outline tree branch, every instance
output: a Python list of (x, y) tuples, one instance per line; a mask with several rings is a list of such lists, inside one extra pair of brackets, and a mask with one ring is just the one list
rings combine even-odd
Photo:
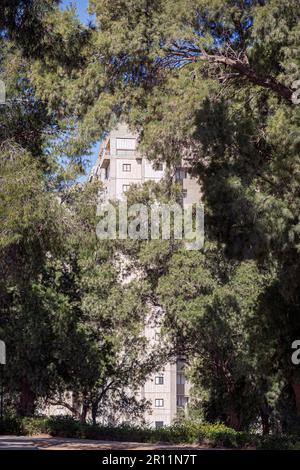
[[(196, 55), (175, 50), (177, 51), (169, 51), (163, 65), (168, 66), (174, 64), (184, 66), (192, 62), (201, 61), (205, 61), (214, 64), (223, 64), (238, 72), (239, 75), (248, 79), (252, 83), (271, 90), (290, 102), (292, 102), (292, 97), (293, 91), (289, 88), (276, 80), (274, 77), (268, 76), (263, 77), (258, 75), (248, 64), (244, 57), (241, 59), (229, 57), (222, 55), (216, 55), (208, 54), (204, 51), (200, 54)], [(225, 77), (223, 74), (221, 78)], [(229, 77), (233, 79), (233, 76)]]

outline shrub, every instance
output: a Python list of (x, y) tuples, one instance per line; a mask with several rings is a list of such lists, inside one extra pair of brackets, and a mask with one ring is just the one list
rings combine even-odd
[(270, 436), (261, 436), (257, 441), (257, 449), (262, 450), (291, 450), (296, 449), (299, 444), (299, 437), (295, 436), (287, 435), (272, 435)]
[(85, 438), (91, 439), (108, 440), (129, 441), (146, 442), (150, 442), (153, 430), (149, 428), (140, 426), (134, 426), (126, 424), (121, 425), (116, 427), (106, 426), (102, 426), (98, 425), (96, 426), (87, 424), (83, 426), (84, 430), (84, 434)]
[(251, 446), (258, 449), (283, 450), (287, 449), (300, 450), (299, 436), (275, 435), (268, 436), (250, 435), (244, 432), (238, 432), (220, 423), (212, 424), (185, 420), (181, 422), (177, 422), (170, 426), (166, 426), (159, 429), (154, 429), (144, 426), (134, 426), (126, 423), (119, 426), (109, 426), (93, 425), (88, 423), (84, 424), (69, 416), (54, 416), (52, 417), (29, 417), (25, 418), (7, 417), (0, 421), (0, 434), (31, 435), (45, 433), (61, 437), (107, 440), (139, 442), (161, 442), (177, 444), (190, 444), (195, 443), (212, 447), (240, 448)]
[(21, 421), (21, 434), (26, 435), (47, 434), (49, 433), (49, 419), (45, 417), (24, 417)]
[(9, 434), (17, 435), (21, 434), (22, 426), (21, 420), (15, 417), (4, 417), (0, 422), (0, 435), (11, 435)]
[(154, 429), (143, 426), (136, 426), (125, 424), (115, 427), (87, 424), (83, 424), (69, 416), (57, 416), (53, 417), (29, 417), (20, 419), (14, 418), (8, 418), (2, 421), (0, 425), (0, 433), (5, 434), (16, 434), (31, 435), (45, 433), (51, 434), (52, 436), (106, 440), (148, 442), (161, 442), (178, 444), (182, 443), (193, 444), (191, 443), (207, 444), (214, 447), (238, 447), (244, 445), (247, 440), (247, 436), (237, 432), (221, 424), (210, 424), (187, 421), (158, 429)]
[(300, 450), (300, 443), (299, 439), (296, 443), (292, 444), (290, 444), (289, 449), (290, 450)]
[(65, 437), (76, 438), (85, 438), (84, 431), (85, 425), (84, 425), (70, 416), (56, 416), (54, 417), (50, 417), (47, 422), (48, 426), (48, 432), (53, 436)]

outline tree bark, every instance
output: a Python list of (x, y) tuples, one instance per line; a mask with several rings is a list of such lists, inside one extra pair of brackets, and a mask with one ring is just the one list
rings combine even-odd
[(238, 60), (237, 60), (222, 56), (209, 56), (208, 61), (214, 63), (222, 63), (226, 65), (240, 73), (238, 74), (245, 77), (252, 83), (258, 85), (262, 87), (270, 89), (288, 101), (292, 102), (292, 96), (293, 92), (292, 90), (276, 80), (274, 77), (268, 76), (263, 77), (258, 75), (251, 67)]
[(21, 380), (21, 389), (18, 410), (18, 414), (21, 416), (32, 416), (34, 415), (35, 407), (35, 401), (36, 397), (34, 392), (32, 390), (28, 380), (27, 376), (23, 376)]
[[(232, 70), (238, 73), (234, 74), (228, 74), (228, 79), (230, 78), (245, 77), (249, 82), (271, 90), (286, 100), (292, 103), (293, 90), (281, 83), (271, 76), (259, 76), (256, 71), (250, 67), (249, 63), (235, 58), (228, 57), (224, 55), (214, 55), (203, 52), (197, 51), (197, 54), (191, 54), (181, 51), (176, 50), (168, 53), (165, 59), (165, 65), (184, 64), (181, 66), (185, 66), (193, 62), (202, 61), (210, 63), (221, 64), (228, 66)], [(225, 73), (222, 78), (226, 77)]]
[(268, 435), (270, 431), (269, 414), (264, 412), (265, 411), (261, 410), (260, 413), (261, 414), (262, 428), (263, 435)]
[(297, 416), (300, 416), (300, 383), (293, 383), (292, 386), (294, 392), (296, 408)]
[(228, 417), (229, 417), (229, 426), (237, 431), (239, 431), (241, 427), (240, 424), (240, 419), (233, 405), (231, 407), (230, 405)]
[(80, 422), (82, 423), (86, 423), (87, 414), (89, 409), (89, 407), (87, 403), (83, 403), (82, 405), (82, 409), (80, 415)]
[(92, 416), (92, 421), (93, 425), (96, 425), (97, 423), (96, 421), (97, 417), (97, 413), (98, 409), (99, 401), (97, 401), (92, 404), (91, 412)]

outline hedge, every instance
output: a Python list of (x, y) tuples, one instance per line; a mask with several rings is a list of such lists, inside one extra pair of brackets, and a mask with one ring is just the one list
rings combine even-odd
[(222, 448), (239, 448), (276, 449), (280, 450), (289, 449), (300, 449), (300, 440), (299, 436), (272, 435), (268, 436), (253, 435), (242, 432), (238, 432), (222, 424), (214, 424), (185, 421), (157, 429), (141, 426), (134, 426), (125, 424), (115, 427), (88, 424), (84, 424), (68, 416), (19, 418), (11, 417), (0, 420), (0, 434), (28, 435), (43, 434), (59, 437), (118, 441), (180, 444), (196, 444)]

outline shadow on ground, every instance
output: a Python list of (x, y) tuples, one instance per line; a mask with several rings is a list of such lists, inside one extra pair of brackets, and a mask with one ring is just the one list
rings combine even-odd
[(48, 436), (34, 436), (30, 437), (26, 436), (0, 436), (0, 450), (154, 450), (179, 449), (183, 450), (202, 449), (206, 448), (195, 445), (175, 445), (160, 443), (153, 444), (129, 442), (103, 441), (77, 439), (59, 438)]

